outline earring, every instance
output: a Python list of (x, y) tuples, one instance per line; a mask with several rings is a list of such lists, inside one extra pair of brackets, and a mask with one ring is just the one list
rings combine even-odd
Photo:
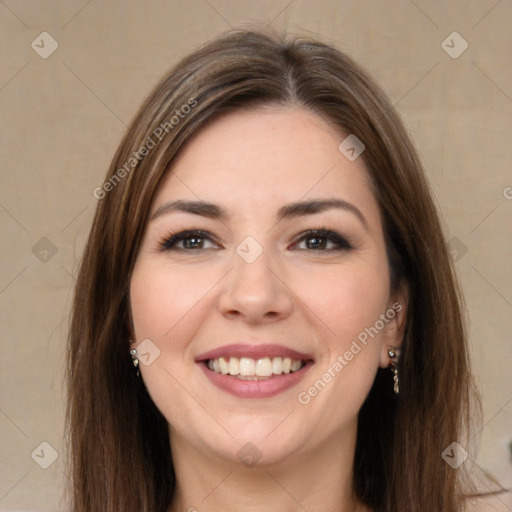
[(400, 349), (396, 346), (388, 346), (388, 356), (392, 361), (391, 365), (393, 373), (394, 387), (394, 393), (399, 395), (399, 382), (398, 371), (397, 367), (399, 355), (398, 353)]
[[(139, 365), (139, 361), (137, 355), (137, 350), (135, 349), (130, 349), (130, 354), (132, 358), (134, 367), (138, 368), (137, 369), (137, 376), (141, 375), (140, 374)], [(133, 343), (135, 342), (131, 342), (129, 343)]]

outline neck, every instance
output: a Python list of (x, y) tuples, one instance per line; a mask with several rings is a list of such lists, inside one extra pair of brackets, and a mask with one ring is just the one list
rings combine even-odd
[(354, 425), (349, 432), (338, 433), (324, 442), (322, 446), (316, 446), (310, 450), (297, 452), (281, 461), (263, 466), (259, 464), (249, 467), (198, 450), (175, 433), (170, 436), (176, 479), (176, 494), (169, 512), (187, 511), (192, 512), (215, 512), (219, 511), (253, 512), (263, 510), (269, 512), (372, 512), (353, 496), (352, 473), (356, 430)]

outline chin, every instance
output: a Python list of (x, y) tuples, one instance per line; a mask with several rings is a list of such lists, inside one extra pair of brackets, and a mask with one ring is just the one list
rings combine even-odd
[(233, 439), (227, 434), (217, 441), (209, 436), (206, 442), (210, 450), (225, 459), (230, 463), (242, 464), (248, 467), (266, 467), (282, 463), (304, 447), (304, 439), (298, 437), (299, 429), (290, 424), (280, 430), (279, 421), (265, 421), (259, 422), (254, 418), (249, 424), (246, 419), (243, 428), (230, 427), (225, 423), (226, 427), (233, 435)]

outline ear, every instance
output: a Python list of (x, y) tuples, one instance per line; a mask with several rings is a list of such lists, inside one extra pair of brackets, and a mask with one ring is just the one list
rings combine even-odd
[(400, 347), (402, 346), (406, 323), (409, 297), (409, 288), (405, 280), (399, 286), (397, 291), (391, 295), (388, 304), (388, 308), (385, 313), (385, 326), (382, 333), (381, 342), (381, 349), (380, 368), (388, 368), (390, 365), (390, 359), (388, 355), (388, 350), (389, 346)]

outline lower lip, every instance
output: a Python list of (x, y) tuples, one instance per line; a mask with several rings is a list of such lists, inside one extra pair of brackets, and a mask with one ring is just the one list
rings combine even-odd
[(277, 395), (296, 385), (304, 376), (313, 365), (313, 361), (308, 361), (301, 369), (295, 372), (287, 374), (282, 374), (263, 380), (258, 381), (242, 380), (230, 375), (220, 374), (208, 369), (205, 361), (198, 363), (201, 368), (209, 380), (220, 389), (240, 398), (269, 398)]

